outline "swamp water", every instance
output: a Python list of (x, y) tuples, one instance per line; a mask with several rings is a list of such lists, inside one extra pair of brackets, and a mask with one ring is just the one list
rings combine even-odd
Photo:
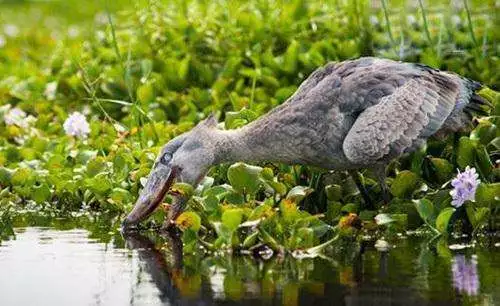
[(94, 220), (80, 221), (61, 219), (49, 223), (45, 219), (26, 218), (14, 222), (15, 238), (0, 243), (0, 305), (187, 305), (237, 304), (320, 305), (436, 305), (450, 304), (483, 305), (500, 305), (500, 247), (482, 248), (477, 247), (453, 252), (442, 242), (429, 242), (429, 238), (412, 236), (400, 238), (388, 252), (381, 252), (369, 244), (362, 254), (346, 250), (332, 257), (296, 260), (288, 256), (261, 261), (250, 256), (207, 256), (182, 255), (182, 243), (173, 236), (163, 236), (153, 233), (122, 236), (117, 229), (118, 220), (108, 224)]

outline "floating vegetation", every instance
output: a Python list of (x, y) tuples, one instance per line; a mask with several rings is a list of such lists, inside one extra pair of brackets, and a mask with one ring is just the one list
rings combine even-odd
[[(300, 258), (315, 257), (348, 241), (357, 243), (369, 236), (381, 250), (389, 250), (398, 233), (413, 231), (455, 239), (454, 233), (465, 234), (469, 239), (481, 233), (498, 230), (500, 202), (500, 96), (495, 90), (500, 89), (498, 31), (494, 31), (494, 3), (470, 2), (468, 6), (449, 9), (448, 2), (429, 8), (421, 0), (417, 11), (411, 8), (409, 18), (400, 18), (404, 12), (382, 0), (382, 7), (372, 7), (370, 1), (324, 5), (302, 1), (241, 3), (213, 2), (173, 2), (167, 5), (154, 0), (148, 5), (138, 3), (122, 12), (93, 12), (91, 31), (83, 25), (69, 25), (62, 17), (49, 29), (44, 29), (25, 12), (25, 18), (0, 18), (0, 157), (0, 230), (2, 238), (11, 235), (8, 223), (12, 216), (24, 211), (36, 211), (54, 216), (75, 212), (87, 213), (102, 212), (120, 214), (130, 210), (161, 146), (174, 137), (187, 131), (211, 113), (216, 113), (225, 129), (234, 129), (247, 124), (286, 100), (311, 71), (328, 62), (369, 55), (422, 63), (461, 74), (488, 86), (481, 93), (493, 106), (471, 122), (471, 129), (437, 140), (430, 140), (425, 148), (392, 163), (388, 169), (391, 203), (383, 206), (381, 191), (372, 172), (364, 170), (360, 176), (372, 199), (380, 199), (373, 209), (365, 210), (354, 181), (344, 173), (305, 167), (274, 164), (249, 165), (242, 163), (214, 167), (200, 185), (195, 188), (184, 213), (175, 221), (182, 233), (184, 252), (236, 252), (267, 257), (288, 254)], [(160, 227), (172, 203), (169, 197), (145, 227)], [(14, 19), (25, 20), (22, 25), (13, 25)]]

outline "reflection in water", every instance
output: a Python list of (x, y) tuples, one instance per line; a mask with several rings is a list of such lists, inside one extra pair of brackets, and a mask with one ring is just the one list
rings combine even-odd
[(29, 227), (16, 229), (16, 240), (3, 242), (0, 246), (0, 296), (2, 305), (200, 305), (232, 304), (323, 305), (410, 305), (475, 304), (486, 301), (490, 304), (499, 304), (500, 300), (500, 249), (476, 249), (474, 257), (469, 259), (463, 255), (450, 256), (449, 250), (442, 248), (436, 252), (419, 246), (426, 243), (421, 238), (409, 237), (399, 242), (387, 252), (379, 252), (371, 245), (367, 245), (364, 251), (357, 253), (344, 250), (330, 257), (298, 260), (289, 256), (259, 261), (249, 256), (208, 256), (197, 254), (183, 254), (181, 241), (176, 233), (129, 233), (123, 237), (114, 229), (93, 223), (91, 230), (71, 229), (67, 222), (62, 222), (65, 230)]
[(480, 286), (477, 268), (477, 259), (474, 255), (471, 259), (466, 259), (465, 255), (459, 254), (454, 257), (452, 266), (453, 280), (454, 287), (460, 292), (462, 292), (472, 296), (478, 295)]

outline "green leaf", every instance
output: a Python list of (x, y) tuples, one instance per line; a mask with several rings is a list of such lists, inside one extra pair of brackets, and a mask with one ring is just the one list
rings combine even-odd
[(340, 201), (342, 198), (342, 188), (341, 186), (336, 184), (331, 184), (333, 185), (327, 185), (325, 188), (325, 192), (328, 200), (333, 201)]
[(223, 225), (232, 232), (234, 232), (242, 222), (243, 215), (243, 211), (240, 209), (235, 208), (237, 209), (228, 209), (223, 212), (221, 219)]
[(13, 171), (9, 169), (4, 167), (0, 167), (0, 185), (6, 186), (4, 185), (10, 185), (11, 180), (11, 176), (13, 172)]
[(237, 191), (243, 194), (247, 193), (252, 195), (256, 193), (262, 184), (260, 179), (261, 167), (254, 166), (248, 165), (240, 162), (234, 164), (230, 166), (227, 172), (228, 179), (232, 187)]
[(421, 218), (427, 223), (428, 223), (432, 224), (435, 217), (434, 206), (432, 202), (426, 199), (415, 200), (415, 206)]
[(485, 207), (486, 207), (500, 203), (500, 183), (495, 183), (489, 184), (481, 183), (478, 187), (476, 191), (475, 199), (478, 205)]
[(256, 231), (246, 237), (242, 245), (244, 249), (247, 249), (251, 247), (257, 243), (259, 233), (260, 232)]
[(113, 201), (114, 203), (121, 204), (127, 204), (132, 202), (132, 196), (129, 191), (122, 188), (113, 188), (109, 196)]
[(297, 69), (298, 59), (299, 49), (299, 45), (297, 41), (293, 40), (288, 47), (284, 55), (282, 70), (290, 74), (295, 72)]
[(485, 145), (489, 143), (491, 141), (496, 137), (497, 126), (492, 123), (489, 121), (484, 120), (480, 122), (476, 128), (471, 132), (470, 137), (471, 139), (476, 140)]
[(480, 173), (486, 177), (488, 177), (491, 173), (493, 169), (493, 164), (490, 159), (489, 155), (486, 149), (483, 145), (479, 145), (476, 149), (476, 164), (478, 167), (480, 171)]
[(436, 227), (439, 232), (443, 233), (443, 234), (447, 232), (448, 224), (451, 217), (455, 210), (454, 208), (448, 207), (444, 209), (443, 209), (436, 219)]
[(32, 199), (37, 203), (42, 203), (48, 200), (51, 196), (51, 192), (49, 186), (46, 184), (41, 184), (41, 185), (33, 187), (32, 195)]
[(16, 186), (28, 185), (33, 184), (35, 179), (35, 175), (33, 170), (29, 168), (19, 168), (14, 171), (14, 172), (11, 177), (11, 181), (12, 185)]
[(228, 129), (233, 129), (238, 128), (245, 125), (254, 120), (258, 117), (258, 114), (253, 111), (249, 109), (244, 108), (239, 111), (235, 112), (226, 112), (225, 115), (225, 128)]
[(108, 193), (111, 189), (112, 188), (112, 184), (110, 180), (105, 173), (102, 173), (92, 178), (89, 178), (85, 180), (87, 186), (90, 190), (96, 194), (100, 195), (104, 195)]
[(460, 168), (465, 168), (466, 166), (473, 165), (474, 163), (475, 153), (475, 149), (477, 145), (477, 141), (476, 141), (464, 136), (460, 138), (457, 150), (457, 164), (458, 164)]
[(391, 192), (395, 197), (402, 198), (406, 198), (410, 197), (413, 192), (418, 188), (419, 182), (419, 177), (411, 171), (406, 170), (398, 173), (391, 186)]
[(301, 202), (305, 197), (314, 191), (312, 188), (304, 186), (294, 186), (288, 193), (286, 197), (286, 199), (291, 201), (297, 204)]
[(86, 173), (88, 177), (93, 177), (97, 175), (106, 169), (106, 161), (104, 157), (100, 156), (97, 157), (89, 161), (87, 165), (87, 169)]

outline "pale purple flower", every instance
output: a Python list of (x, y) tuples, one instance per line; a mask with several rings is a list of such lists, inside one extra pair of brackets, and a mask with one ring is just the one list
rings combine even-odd
[(6, 44), (6, 40), (4, 36), (0, 34), (0, 48), (4, 47)]
[(29, 123), (26, 119), (27, 117), (26, 113), (22, 110), (16, 107), (9, 110), (8, 111), (4, 116), (4, 120), (6, 125), (16, 125), (19, 127), (25, 128), (28, 127)]
[(477, 187), (480, 183), (480, 180), (478, 179), (478, 175), (475, 168), (471, 168), (467, 166), (464, 172), (458, 171), (456, 178), (452, 180), (451, 185), (455, 188), (449, 192), (452, 197), (452, 201), (451, 204), (457, 208), (463, 205), (464, 201), (474, 201)]
[(452, 266), (453, 282), (454, 287), (460, 292), (465, 293), (472, 296), (479, 293), (480, 286), (478, 274), (477, 269), (477, 262), (475, 258), (468, 260), (464, 257), (466, 256), (460, 254), (455, 256), (453, 260)]
[(87, 137), (90, 132), (90, 128), (85, 116), (79, 112), (74, 112), (68, 117), (64, 123), (63, 127), (67, 135), (73, 136), (81, 138), (87, 138)]
[(19, 33), (19, 29), (16, 25), (12, 24), (5, 24), (3, 28), (5, 34), (10, 37), (16, 37)]

